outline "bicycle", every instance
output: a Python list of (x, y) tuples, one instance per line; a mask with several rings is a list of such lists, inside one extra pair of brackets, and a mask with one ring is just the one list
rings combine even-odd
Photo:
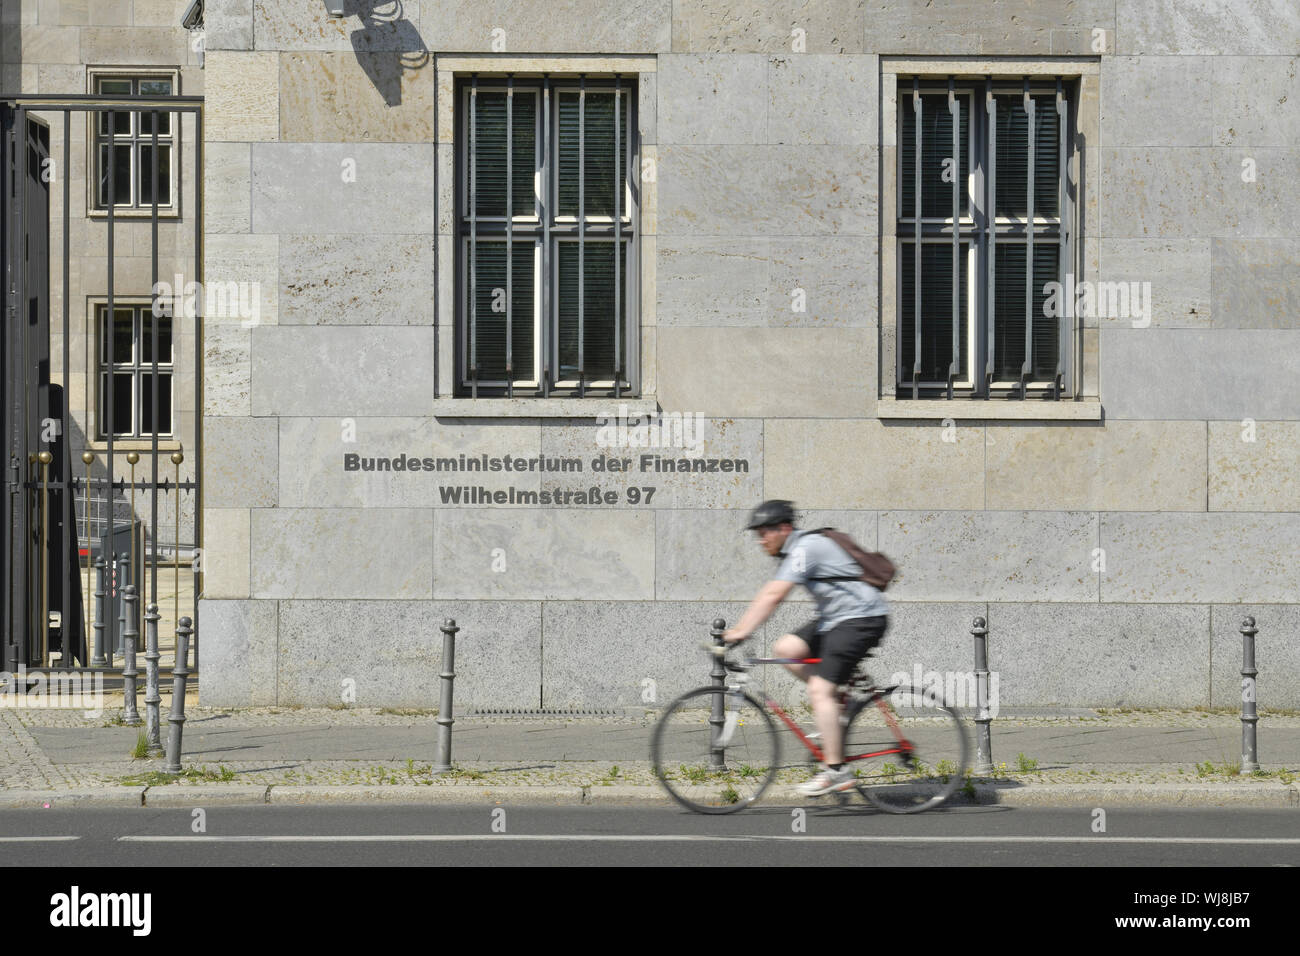
[[(768, 711), (774, 713), (809, 750), (813, 762), (823, 761), (823, 751), (768, 694), (762, 704), (746, 691), (750, 669), (761, 664), (818, 663), (820, 658), (748, 658), (738, 662), (721, 659), (734, 678), (722, 687), (704, 686), (677, 697), (664, 712), (652, 735), (651, 754), (653, 773), (677, 803), (697, 813), (730, 814), (754, 805), (781, 772), (779, 735)], [(853, 790), (879, 810), (892, 813), (914, 813), (940, 806), (963, 784), (970, 750), (959, 712), (936, 693), (898, 684), (879, 688), (860, 665), (856, 673), (839, 689), (845, 763), (854, 769), (857, 782)], [(834, 792), (841, 804), (847, 803), (847, 793)]]

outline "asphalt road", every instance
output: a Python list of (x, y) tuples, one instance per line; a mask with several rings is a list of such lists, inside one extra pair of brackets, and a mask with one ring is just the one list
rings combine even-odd
[(889, 816), (856, 807), (843, 808), (811, 802), (807, 808), (761, 806), (730, 816), (700, 816), (673, 809), (634, 807), (521, 807), (400, 806), (214, 807), (196, 815), (193, 809), (68, 809), (0, 811), (0, 865), (46, 867), (253, 866), (546, 866), (847, 865), (853, 866), (1300, 867), (1300, 814), (1293, 810), (1116, 809), (1105, 811), (1105, 832), (1094, 832), (1097, 811), (1086, 809), (953, 808), (912, 816)]

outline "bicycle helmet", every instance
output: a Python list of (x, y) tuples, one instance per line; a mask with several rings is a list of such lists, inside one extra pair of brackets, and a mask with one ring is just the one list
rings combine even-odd
[(762, 502), (751, 512), (749, 520), (744, 530), (751, 530), (762, 527), (779, 525), (785, 523), (794, 524), (795, 518), (793, 502), (788, 500), (776, 499)]

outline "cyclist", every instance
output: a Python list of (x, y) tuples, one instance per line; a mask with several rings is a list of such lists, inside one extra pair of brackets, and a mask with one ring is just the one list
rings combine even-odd
[(767, 500), (754, 508), (745, 530), (755, 530), (763, 550), (781, 561), (775, 576), (760, 591), (735, 626), (724, 634), (726, 644), (747, 640), (798, 583), (806, 587), (817, 604), (816, 616), (794, 632), (783, 635), (772, 647), (777, 656), (789, 658), (821, 658), (820, 663), (783, 665), (805, 684), (823, 746), (826, 767), (810, 781), (797, 789), (801, 795), (814, 796), (852, 788), (855, 779), (852, 771), (844, 767), (842, 732), (836, 686), (848, 682), (857, 663), (882, 639), (888, 625), (889, 606), (880, 591), (856, 578), (861, 569), (857, 563), (828, 537), (796, 529), (793, 502), (786, 500)]

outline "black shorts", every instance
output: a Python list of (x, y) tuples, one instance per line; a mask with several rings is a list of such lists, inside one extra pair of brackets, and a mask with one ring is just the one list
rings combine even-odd
[(814, 619), (793, 632), (810, 646), (810, 657), (822, 658), (820, 663), (812, 665), (813, 673), (837, 685), (847, 682), (859, 661), (881, 642), (888, 626), (888, 615), (871, 616), (840, 621), (825, 633), (817, 634), (818, 619)]

